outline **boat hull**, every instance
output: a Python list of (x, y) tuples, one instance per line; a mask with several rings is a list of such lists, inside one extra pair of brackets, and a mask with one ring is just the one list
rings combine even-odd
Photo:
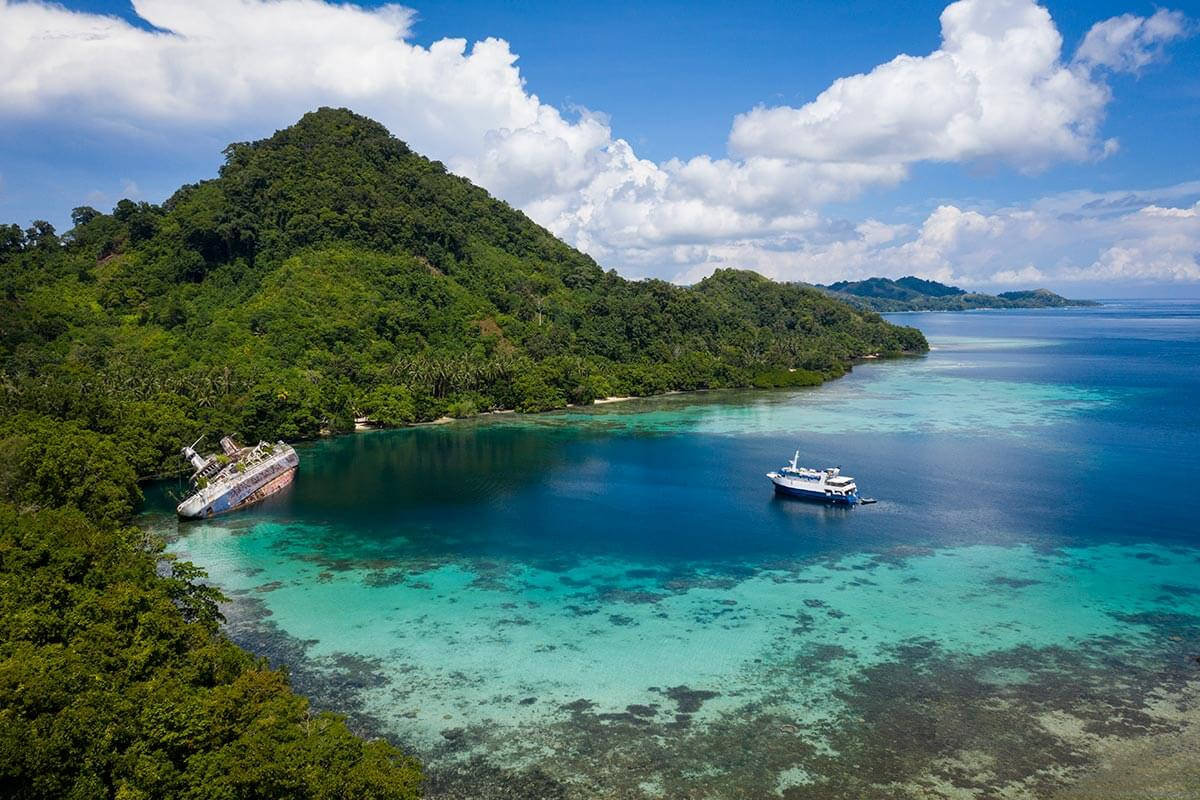
[(224, 493), (211, 497), (201, 493), (191, 496), (177, 507), (177, 515), (185, 519), (202, 519), (246, 508), (261, 501), (292, 484), (298, 465), (292, 465), (246, 495), (239, 497), (239, 493), (232, 488)]
[(859, 502), (858, 494), (842, 495), (835, 495), (827, 494), (823, 491), (817, 491), (788, 486), (772, 479), (776, 493), (790, 497), (826, 504), (852, 506)]

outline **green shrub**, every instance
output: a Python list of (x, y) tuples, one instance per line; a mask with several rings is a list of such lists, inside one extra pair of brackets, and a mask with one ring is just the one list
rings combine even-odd
[(417, 411), (412, 392), (405, 387), (392, 384), (379, 386), (367, 393), (359, 403), (360, 411), (373, 422), (388, 426), (400, 426), (417, 421)]
[(467, 393), (451, 397), (446, 408), (446, 415), (455, 418), (464, 418), (477, 415), (481, 409), (486, 407), (484, 399), (477, 394)]
[(530, 371), (520, 375), (513, 381), (513, 387), (516, 398), (516, 410), (523, 412), (536, 412), (552, 410), (564, 407), (567, 401), (561, 391), (549, 385), (538, 372)]
[(127, 521), (142, 497), (137, 485), (137, 475), (127, 457), (110, 437), (86, 429), (74, 422), (62, 422), (24, 415), (11, 421), (10, 433), (0, 440), (0, 493), (0, 497), (32, 509), (68, 506), (86, 510), (97, 520), (106, 522)]

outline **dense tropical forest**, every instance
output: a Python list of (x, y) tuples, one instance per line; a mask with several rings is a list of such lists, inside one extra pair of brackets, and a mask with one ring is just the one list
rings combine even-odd
[(401, 800), (420, 796), (421, 770), (418, 764), (384, 741), (365, 741), (353, 734), (339, 716), (311, 711), (304, 699), (291, 692), (285, 675), (219, 636), (218, 592), (198, 582), (200, 572), (186, 563), (170, 563), (160, 570), (157, 548), (139, 530), (71, 508), (19, 512), (11, 504), (0, 504), (0, 796), (11, 798), (129, 798), (283, 798)]
[(750, 272), (722, 271), (692, 287), (624, 279), (561, 242), (519, 212), (414, 152), (376, 123), (345, 110), (321, 109), (263, 141), (230, 145), (218, 178), (182, 188), (160, 206), (123, 200), (109, 213), (76, 207), (70, 230), (60, 233), (44, 221), (0, 227), (0, 792), (15, 797), (365, 797), (413, 797), (419, 792), (420, 768), (386, 743), (357, 740), (338, 717), (312, 713), (279, 673), (231, 645), (219, 633), (219, 597), (189, 565), (162, 561), (160, 545), (129, 524), (140, 499), (139, 481), (179, 471), (179, 447), (203, 435), (292, 440), (353, 429), (356, 416), (390, 426), (506, 408), (532, 413), (604, 397), (717, 387), (808, 385), (843, 374), (857, 357), (927, 350), (923, 336), (809, 288), (776, 284)]
[(831, 296), (844, 301), (857, 308), (879, 312), (918, 311), (961, 311), (979, 309), (1047, 308), (1097, 306), (1096, 301), (1068, 299), (1047, 289), (1022, 290), (1005, 292), (995, 295), (969, 291), (935, 281), (908, 276), (896, 280), (879, 277), (858, 281), (844, 281), (825, 286), (816, 286)]

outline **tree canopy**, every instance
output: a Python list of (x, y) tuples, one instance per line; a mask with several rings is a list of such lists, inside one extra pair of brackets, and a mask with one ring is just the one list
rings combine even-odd
[(187, 563), (171, 563), (164, 575), (158, 569), (158, 553), (135, 528), (95, 524), (74, 508), (24, 513), (0, 503), (0, 795), (11, 798), (147, 798), (217, 798), (228, 800), (280, 798), (406, 800), (419, 796), (421, 773), (416, 763), (383, 741), (365, 741), (355, 736), (337, 715), (311, 712), (305, 700), (290, 691), (285, 676), (217, 634), (219, 593), (197, 581), (203, 574)]

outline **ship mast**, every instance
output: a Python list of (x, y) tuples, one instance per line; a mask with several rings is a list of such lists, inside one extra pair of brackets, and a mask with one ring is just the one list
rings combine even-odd
[(192, 444), (181, 449), (181, 455), (193, 466), (195, 471), (198, 472), (208, 465), (208, 460), (201, 456), (194, 448), (204, 439), (203, 435)]

